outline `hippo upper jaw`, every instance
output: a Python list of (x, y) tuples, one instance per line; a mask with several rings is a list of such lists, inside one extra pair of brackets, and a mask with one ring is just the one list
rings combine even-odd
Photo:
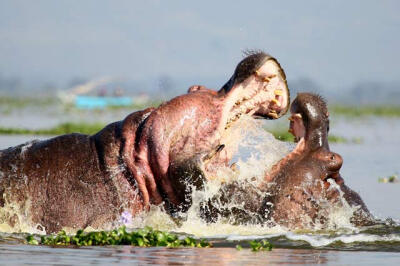
[[(233, 140), (229, 130), (239, 119), (245, 115), (267, 119), (277, 119), (286, 113), (289, 107), (289, 103), (290, 97), (285, 75), (283, 70), (275, 59), (264, 54), (261, 55), (265, 58), (261, 59), (262, 63), (257, 64), (257, 67), (253, 69), (243, 81), (234, 83), (227, 90), (227, 86), (217, 92), (206, 88), (202, 86), (194, 86), (189, 89), (189, 95), (183, 97), (188, 97), (202, 99), (208, 99), (209, 109), (213, 106), (213, 118), (210, 122), (215, 126), (215, 130), (211, 130), (207, 128), (201, 132), (192, 132), (197, 135), (192, 138), (195, 143), (196, 150), (188, 152), (187, 147), (183, 146), (180, 148), (181, 152), (177, 150), (179, 161), (185, 165), (187, 164), (182, 162), (186, 159), (191, 161), (190, 165), (198, 164), (198, 169), (203, 169), (205, 177), (209, 175), (206, 173), (216, 169), (221, 165), (226, 166), (230, 159), (236, 151), (236, 146), (239, 140)], [(195, 123), (199, 121), (199, 116), (194, 116), (190, 123)], [(234, 76), (230, 80), (235, 80), (235, 76), (240, 75), (236, 69)], [(191, 142), (185, 141), (186, 145)]]
[(284, 115), (288, 111), (290, 98), (289, 91), (283, 71), (275, 60), (269, 59), (249, 77), (241, 83), (234, 85), (224, 97), (224, 109), (226, 126), (234, 122), (244, 114), (250, 115), (267, 119), (276, 119)]

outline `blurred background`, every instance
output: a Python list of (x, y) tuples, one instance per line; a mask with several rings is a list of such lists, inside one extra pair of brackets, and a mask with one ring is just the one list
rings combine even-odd
[[(125, 118), (131, 112), (149, 106), (156, 106), (164, 100), (183, 93), (194, 83), (218, 89), (229, 79), (246, 49), (261, 49), (277, 58), (285, 70), (292, 95), (299, 91), (317, 92), (328, 99), (332, 122), (330, 140), (332, 150), (342, 155), (345, 162), (341, 172), (348, 185), (358, 191), (373, 213), (379, 217), (400, 219), (398, 185), (378, 184), (398, 182), (400, 163), (398, 153), (400, 129), (400, 2), (395, 0), (275, 1), (118, 1), (88, 0), (84, 1), (42, 0), (31, 1), (0, 0), (0, 149), (35, 139), (45, 139), (55, 135), (76, 132), (91, 134), (101, 129), (105, 124)], [(287, 132), (288, 122), (285, 118), (266, 122), (262, 125), (282, 140), (292, 140)]]
[(43, 0), (34, 1), (0, 0), (0, 91), (2, 96), (57, 97), (77, 86), (95, 80), (96, 86), (89, 92), (101, 95), (125, 95), (166, 99), (185, 92), (191, 84), (201, 84), (218, 89), (228, 80), (245, 49), (262, 49), (277, 58), (286, 72), (291, 90), (319, 92), (330, 100), (346, 103), (400, 104), (400, 33), (400, 1), (371, 1), (367, 0), (349, 1), (233, 1), (110, 1), (97, 0), (76, 2)]

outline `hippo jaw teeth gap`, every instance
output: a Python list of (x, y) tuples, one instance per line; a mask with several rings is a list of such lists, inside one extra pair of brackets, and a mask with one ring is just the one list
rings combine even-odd
[(261, 116), (265, 118), (269, 118), (276, 119), (283, 115), (287, 111), (289, 104), (289, 92), (283, 71), (275, 61), (269, 60), (242, 83), (236, 85), (236, 88), (232, 89), (231, 93), (227, 96), (226, 111), (229, 111), (226, 115), (226, 128), (230, 127), (230, 124), (236, 121), (244, 114), (252, 116)]
[[(228, 127), (234, 122), (238, 120), (243, 114), (252, 115), (258, 110), (261, 105), (275, 105), (279, 107), (281, 106), (280, 102), (275, 99), (267, 89), (267, 83), (266, 85), (248, 89), (242, 93), (235, 102), (229, 112), (228, 118), (226, 123), (226, 127)], [(273, 109), (269, 112), (273, 118), (278, 118), (277, 111)]]

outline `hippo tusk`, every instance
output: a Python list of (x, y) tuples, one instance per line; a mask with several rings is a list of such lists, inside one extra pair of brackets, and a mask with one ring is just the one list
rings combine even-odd
[(277, 115), (276, 111), (272, 110), (274, 111), (269, 112), (268, 115), (273, 118), (275, 119), (279, 118), (278, 113)]
[(302, 119), (302, 115), (299, 113), (297, 113), (293, 115), (294, 118), (298, 118)]
[(272, 103), (277, 106), (280, 107), (281, 105), (281, 103), (276, 99), (272, 99), (271, 102)]
[[(267, 77), (260, 74), (259, 70), (256, 70), (255, 72), (255, 76), (259, 78), (263, 81), (269, 83), (271, 79), (277, 76), (276, 74), (271, 75)], [(284, 94), (279, 94), (282, 95)]]

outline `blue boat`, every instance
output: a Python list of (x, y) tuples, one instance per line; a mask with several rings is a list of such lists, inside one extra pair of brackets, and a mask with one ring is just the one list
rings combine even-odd
[(129, 97), (117, 96), (92, 96), (76, 95), (75, 98), (75, 105), (77, 108), (84, 109), (103, 109), (108, 107), (121, 106), (129, 106), (133, 104), (133, 99)]

